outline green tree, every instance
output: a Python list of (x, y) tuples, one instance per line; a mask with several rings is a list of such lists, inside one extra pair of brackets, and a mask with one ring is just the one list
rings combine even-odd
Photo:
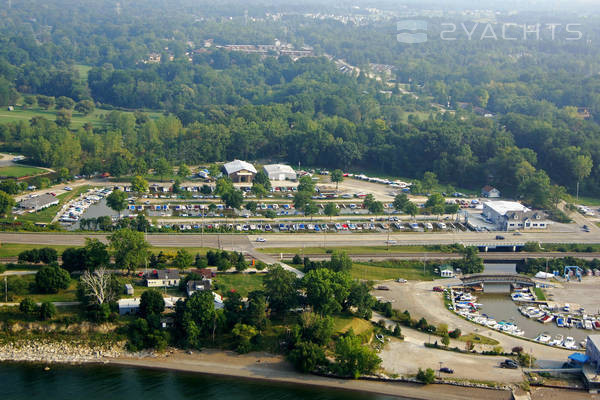
[(403, 211), (410, 200), (409, 200), (407, 195), (405, 193), (401, 193), (397, 195), (396, 195), (394, 199), (393, 206), (395, 210), (399, 211)]
[(71, 110), (74, 107), (75, 103), (71, 98), (65, 96), (61, 96), (56, 99), (56, 108), (59, 109)]
[(579, 200), (579, 186), (581, 181), (590, 175), (593, 166), (593, 162), (592, 158), (586, 155), (578, 155), (574, 161), (573, 159), (572, 166), (572, 170), (573, 174), (577, 180), (577, 187), (576, 192), (577, 200)]
[(26, 297), (20, 302), (19, 306), (19, 310), (24, 314), (29, 315), (33, 315), (38, 312), (38, 307), (34, 300), (30, 297)]
[(310, 270), (302, 279), (302, 286), (304, 287), (306, 295), (306, 302), (312, 307), (314, 311), (324, 315), (331, 315), (340, 311), (345, 307), (348, 296), (350, 292), (351, 280), (348, 274), (343, 272), (337, 272), (325, 268)]
[(336, 343), (335, 348), (335, 352), (336, 366), (341, 374), (354, 377), (356, 379), (362, 375), (372, 373), (378, 368), (381, 363), (381, 359), (377, 355), (374, 350), (367, 346), (363, 346), (359, 337), (350, 332), (346, 336), (340, 337)]
[(431, 384), (435, 382), (435, 372), (432, 368), (427, 368), (424, 372), (420, 367), (419, 369), (416, 378), (421, 382), (425, 384)]
[(74, 108), (77, 112), (81, 113), (86, 116), (90, 114), (94, 111), (95, 107), (93, 102), (89, 100), (82, 100), (76, 103)]
[(256, 185), (262, 185), (263, 188), (268, 192), (271, 188), (271, 184), (270, 180), (265, 172), (261, 170), (255, 176), (253, 180), (253, 186)]
[(270, 308), (277, 313), (282, 313), (294, 307), (297, 303), (297, 277), (293, 272), (285, 270), (279, 265), (271, 267), (268, 272), (263, 281), (263, 284)]
[(384, 213), (384, 207), (382, 202), (378, 201), (374, 201), (369, 205), (368, 209), (371, 214), (373, 214), (380, 215)]
[(255, 213), (257, 209), (257, 203), (253, 201), (248, 201), (245, 205), (245, 209), (251, 212), (251, 213)]
[(49, 320), (53, 318), (56, 314), (57, 313), (56, 308), (53, 303), (49, 302), (50, 301), (46, 301), (41, 303), (41, 305), (39, 309), (39, 318), (42, 320)]
[(70, 126), (72, 117), (72, 112), (69, 110), (62, 109), (57, 111), (56, 116), (55, 122), (58, 126), (67, 128)]
[(164, 299), (162, 295), (158, 290), (154, 289), (150, 289), (143, 292), (140, 299), (139, 314), (142, 318), (146, 318), (151, 315), (160, 315), (164, 311), (165, 305)]
[(468, 274), (474, 273), (478, 273), (482, 272), (484, 268), (483, 261), (478, 255), (478, 251), (477, 247), (472, 246), (468, 246), (461, 249), (461, 253), (463, 254), (463, 258), (459, 262), (459, 266), (462, 272)]
[(7, 216), (12, 209), (15, 205), (16, 204), (14, 198), (5, 192), (1, 191), (0, 192), (0, 215)]
[(364, 282), (360, 282), (356, 281), (352, 283), (351, 289), (348, 296), (348, 306), (356, 307), (357, 313), (361, 318), (370, 319), (372, 314), (372, 308), (375, 304), (375, 299), (371, 296), (370, 291), (370, 287)]
[(414, 203), (413, 202), (408, 202), (405, 206), (404, 208), (404, 212), (412, 216), (413, 218), (418, 214), (419, 210), (418, 206)]
[(297, 188), (298, 192), (306, 192), (310, 194), (312, 194), (313, 193), (315, 189), (315, 185), (313, 181), (311, 176), (307, 175), (303, 175), (299, 180), (299, 183)]
[(297, 342), (293, 350), (289, 353), (288, 358), (295, 368), (301, 372), (306, 373), (315, 371), (318, 366), (327, 364), (327, 360), (323, 349), (317, 344), (309, 342)]
[(172, 168), (169, 162), (163, 157), (158, 159), (154, 166), (154, 171), (155, 175), (159, 176), (161, 181), (163, 181), (165, 176), (170, 176), (173, 172)]
[(229, 291), (226, 295), (224, 302), (224, 312), (227, 323), (229, 327), (232, 327), (238, 323), (243, 320), (244, 314), (244, 304), (241, 295), (236, 291)]
[(115, 232), (108, 237), (113, 253), (115, 260), (116, 267), (126, 269), (130, 272), (145, 265), (149, 254), (148, 250), (150, 246), (143, 236), (145, 235), (141, 232), (134, 231), (128, 228), (124, 228)]
[(36, 274), (35, 278), (36, 286), (41, 293), (58, 293), (59, 290), (68, 288), (71, 279), (67, 271), (55, 265), (51, 265), (49, 266), (43, 266)]
[(343, 172), (339, 169), (334, 169), (336, 170), (332, 171), (330, 176), (331, 182), (337, 183), (336, 184), (336, 190), (338, 189), (339, 183), (340, 183), (344, 180), (344, 176)]
[(37, 99), (38, 106), (43, 109), (47, 110), (53, 106), (55, 101), (55, 97), (41, 95), (37, 95), (36, 99)]
[(221, 197), (225, 203), (226, 207), (233, 209), (240, 209), (243, 203), (243, 196), (241, 191), (237, 189), (233, 189), (223, 194), (222, 193)]
[(442, 344), (447, 347), (450, 343), (450, 339), (448, 334), (446, 333), (447, 334), (443, 335), (442, 340)]
[(324, 214), (330, 217), (331, 220), (333, 216), (335, 216), (339, 215), (339, 210), (336, 205), (335, 203), (330, 202), (326, 204), (324, 210)]
[(237, 346), (236, 351), (241, 354), (244, 354), (250, 352), (252, 348), (251, 341), (258, 333), (257, 329), (252, 326), (240, 323), (237, 323), (232, 330), (232, 334), (237, 342)]
[(183, 163), (179, 165), (178, 171), (178, 175), (179, 177), (186, 178), (191, 175), (191, 171), (189, 167), (185, 164)]
[(120, 219), (121, 213), (127, 206), (127, 195), (125, 192), (115, 189), (112, 193), (107, 196), (106, 201), (108, 207), (115, 211), (119, 213), (119, 217)]
[(345, 251), (334, 251), (331, 256), (330, 260), (329, 265), (331, 269), (337, 272), (349, 272), (352, 268), (353, 263), (351, 259)]
[(427, 191), (431, 191), (438, 183), (437, 175), (432, 172), (428, 171), (424, 173), (424, 174), (422, 182), (423, 188)]
[(179, 249), (173, 261), (174, 266), (175, 266), (179, 269), (185, 269), (190, 268), (194, 261), (192, 254), (190, 254), (187, 250), (183, 249)]
[(565, 187), (557, 185), (552, 185), (550, 188), (549, 195), (549, 199), (551, 203), (554, 208), (558, 208), (558, 206), (561, 200), (566, 197), (567, 193)]
[(144, 193), (148, 191), (148, 181), (146, 180), (142, 177), (138, 175), (134, 177), (133, 177), (131, 182), (132, 188), (133, 191), (139, 194), (140, 194)]
[(268, 195), (268, 191), (262, 184), (254, 182), (251, 188), (251, 192), (259, 198), (262, 198)]

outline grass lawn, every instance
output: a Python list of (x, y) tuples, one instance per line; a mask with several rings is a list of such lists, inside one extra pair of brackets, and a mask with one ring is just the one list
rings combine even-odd
[(7, 177), (11, 177), (18, 178), (26, 176), (33, 176), (48, 172), (48, 171), (40, 168), (28, 166), (20, 166), (15, 165), (15, 166), (0, 167), (0, 176)]
[(546, 297), (542, 289), (541, 288), (535, 287), (534, 290), (536, 296), (539, 301), (545, 301), (546, 299)]
[(436, 277), (428, 271), (423, 272), (422, 264), (418, 263), (415, 263), (410, 266), (398, 265), (390, 261), (391, 262), (363, 263), (354, 263), (351, 272), (351, 276), (356, 279), (369, 280), (383, 280), (401, 278), (409, 280), (432, 280)]
[(242, 297), (246, 297), (249, 292), (261, 289), (264, 277), (264, 274), (231, 273), (224, 274), (220, 273), (214, 278), (214, 282), (217, 287), (216, 292), (222, 295), (224, 295), (231, 290), (237, 291)]
[(499, 342), (494, 339), (484, 336), (472, 333), (470, 334), (461, 336), (458, 340), (465, 342), (470, 341), (475, 344), (479, 344), (490, 345), (494, 346), (499, 344)]
[(573, 198), (573, 202), (584, 205), (591, 206), (600, 206), (600, 199), (598, 198), (580, 196), (578, 201)]
[[(263, 248), (257, 249), (261, 252), (271, 254), (287, 253), (288, 254), (326, 254), (333, 251), (344, 251), (348, 254), (369, 254), (384, 253), (388, 252), (388, 246), (349, 246), (347, 247), (317, 247), (295, 248), (291, 247), (287, 248)], [(401, 245), (397, 246), (389, 246), (389, 252), (407, 253), (418, 252), (441, 252), (441, 249), (431, 246), (413, 245)]]
[(22, 276), (11, 276), (7, 279), (9, 288), (12, 280), (20, 279), (26, 282), (30, 286), (25, 294), (14, 294), (9, 290), (9, 295), (13, 294), (13, 302), (19, 302), (25, 297), (30, 297), (37, 302), (42, 302), (46, 301), (57, 302), (77, 301), (76, 293), (77, 289), (77, 280), (71, 280), (69, 287), (65, 290), (61, 290), (55, 294), (42, 294), (34, 292), (35, 279), (35, 275), (26, 275)]
[(373, 330), (373, 327), (371, 323), (363, 319), (358, 318), (349, 316), (335, 316), (334, 319), (334, 331), (338, 333), (343, 333), (347, 332), (351, 327), (355, 334), (359, 335)]
[[(0, 123), (24, 121), (27, 122), (34, 117), (43, 117), (53, 122), (56, 118), (57, 110), (53, 109), (45, 110), (37, 107), (33, 107), (28, 109), (24, 109), (20, 106), (15, 106), (14, 111), (0, 110)], [(93, 126), (100, 127), (106, 125), (102, 117), (103, 116), (110, 113), (112, 111), (100, 109), (97, 109), (88, 115), (84, 115), (73, 110), (72, 115), (70, 129), (77, 129), (81, 127), (86, 123), (90, 122)], [(159, 112), (147, 112), (151, 119), (155, 119), (163, 115)]]

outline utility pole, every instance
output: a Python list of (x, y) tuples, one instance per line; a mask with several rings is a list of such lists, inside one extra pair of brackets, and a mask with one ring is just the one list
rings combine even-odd
[(5, 288), (5, 300), (6, 304), (8, 302), (7, 297), (7, 277), (5, 274), (4, 278)]

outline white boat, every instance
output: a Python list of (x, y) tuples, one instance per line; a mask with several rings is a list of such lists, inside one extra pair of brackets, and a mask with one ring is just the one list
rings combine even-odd
[(589, 330), (593, 329), (593, 324), (591, 320), (589, 319), (585, 319), (584, 322), (584, 329)]
[(568, 349), (577, 349), (578, 347), (573, 337), (566, 337), (562, 345), (564, 347)]
[(534, 340), (540, 343), (548, 343), (551, 339), (551, 337), (549, 335), (545, 334), (539, 334)]
[(552, 346), (561, 346), (564, 340), (564, 337), (561, 335), (557, 335), (554, 339), (549, 342), (548, 344)]

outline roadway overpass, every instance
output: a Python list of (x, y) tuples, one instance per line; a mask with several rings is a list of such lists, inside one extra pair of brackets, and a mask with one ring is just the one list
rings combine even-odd
[(510, 287), (513, 286), (526, 287), (535, 286), (535, 282), (530, 278), (526, 276), (518, 274), (486, 273), (481, 273), (479, 274), (472, 274), (463, 276), (461, 279), (463, 286), (468, 287), (481, 286), (485, 292), (488, 285), (491, 290), (487, 291), (502, 292), (510, 291)]

